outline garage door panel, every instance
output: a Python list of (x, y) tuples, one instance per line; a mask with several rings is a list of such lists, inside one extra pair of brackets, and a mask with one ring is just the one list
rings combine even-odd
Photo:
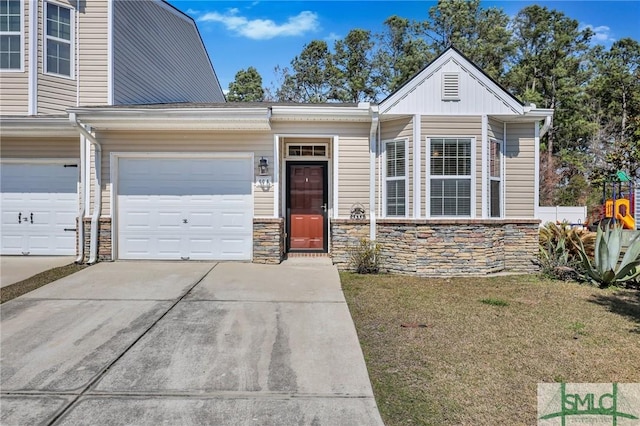
[(78, 169), (74, 167), (66, 167), (60, 163), (3, 163), (0, 169), (0, 206), (2, 226), (1, 254), (64, 255), (72, 255), (76, 253), (75, 231), (65, 231), (66, 228), (75, 230), (78, 208), (77, 186), (78, 182)]
[[(215, 260), (247, 260), (251, 258), (252, 247), (253, 205), (252, 185), (253, 169), (250, 159), (219, 158), (135, 159), (124, 158), (119, 160), (118, 207), (119, 257), (126, 258)], [(139, 240), (144, 240), (144, 246), (140, 245)]]

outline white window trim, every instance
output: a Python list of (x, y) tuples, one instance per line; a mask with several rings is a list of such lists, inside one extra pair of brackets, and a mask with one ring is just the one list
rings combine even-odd
[(0, 69), (0, 73), (19, 73), (24, 72), (25, 60), (25, 39), (24, 35), (25, 25), (24, 21), (25, 17), (25, 13), (24, 0), (19, 0), (21, 13), (20, 14), (20, 31), (4, 31), (0, 33), (3, 35), (18, 35), (20, 38), (20, 68), (10, 69)]
[[(426, 217), (437, 219), (474, 219), (477, 217), (476, 206), (477, 191), (476, 160), (476, 137), (472, 136), (437, 136), (436, 135), (426, 137), (425, 151), (426, 155), (425, 191)], [(432, 177), (440, 179), (471, 179), (470, 196), (470, 216), (432, 216), (430, 208), (431, 201), (430, 196), (430, 185)], [(469, 139), (471, 142), (471, 167), (470, 176), (465, 175), (461, 176), (444, 176), (431, 174), (431, 159), (430, 148), (432, 139)]]
[[(504, 217), (504, 209), (503, 205), (504, 197), (503, 183), (504, 177), (504, 142), (495, 138), (489, 138), (488, 167), (488, 178), (489, 184), (488, 193), (489, 191), (487, 211), (488, 209), (488, 217), (491, 219), (500, 219)], [(491, 182), (496, 182), (494, 181), (500, 182), (499, 188), (500, 188), (499, 216), (491, 216)], [(500, 164), (500, 176), (496, 178), (491, 175), (491, 146), (494, 142), (498, 144), (498, 153)]]
[[(75, 62), (76, 58), (75, 45), (75, 26), (76, 24), (75, 9), (67, 5), (48, 0), (45, 0), (42, 9), (42, 17), (44, 25), (43, 34), (42, 64), (43, 74), (71, 80), (75, 80)], [(54, 73), (49, 71), (47, 65), (47, 43), (49, 39), (63, 43), (69, 43), (70, 53), (70, 74), (69, 76), (62, 74)], [(49, 4), (70, 10), (70, 40), (67, 40), (47, 35), (48, 30), (47, 15), (47, 5)]]
[[(285, 142), (285, 158), (288, 159), (312, 160), (316, 159), (320, 161), (328, 160), (330, 157), (330, 143), (317, 142), (311, 143)], [(319, 147), (321, 146), (325, 148), (325, 155), (321, 156), (311, 155), (312, 156), (304, 155), (289, 155), (289, 146), (306, 146)]]
[[(382, 187), (383, 213), (383, 218), (393, 218), (410, 217), (409, 206), (409, 189), (408, 185), (409, 179), (409, 155), (408, 148), (409, 142), (405, 137), (404, 139), (394, 139), (382, 141), (383, 159), (382, 158), (383, 168), (383, 183)], [(405, 185), (405, 216), (392, 216), (387, 214), (387, 181), (399, 181), (404, 179)], [(387, 177), (387, 143), (404, 143), (405, 147), (405, 175), (397, 177)]]

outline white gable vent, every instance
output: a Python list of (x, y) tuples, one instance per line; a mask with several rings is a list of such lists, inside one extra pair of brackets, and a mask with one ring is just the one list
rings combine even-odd
[(459, 87), (459, 73), (442, 73), (442, 100), (460, 100)]

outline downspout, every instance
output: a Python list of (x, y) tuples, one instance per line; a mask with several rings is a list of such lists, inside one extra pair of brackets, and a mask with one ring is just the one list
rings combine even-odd
[(551, 127), (552, 117), (551, 115), (547, 116), (546, 115), (545, 120), (543, 126), (540, 131), (539, 136), (541, 138), (543, 137), (550, 128)]
[(80, 166), (79, 170), (80, 182), (80, 192), (82, 195), (82, 199), (80, 204), (78, 220), (78, 256), (74, 263), (81, 264), (84, 259), (84, 224), (83, 219), (85, 215), (85, 209), (87, 192), (85, 188), (86, 183), (84, 181), (85, 169), (86, 147), (84, 136), (80, 136)]
[(97, 242), (99, 218), (101, 213), (102, 205), (101, 176), (101, 161), (102, 147), (93, 134), (92, 135), (78, 119), (75, 113), (70, 113), (69, 118), (71, 122), (90, 143), (94, 146), (95, 152), (95, 168), (94, 191), (95, 195), (94, 210), (91, 219), (91, 227), (89, 257), (88, 264), (92, 264), (96, 263), (97, 259), (98, 246)]
[(370, 133), (370, 195), (369, 204), (370, 226), (370, 233), (369, 237), (370, 241), (375, 241), (376, 237), (376, 204), (375, 202), (376, 194), (375, 190), (376, 186), (376, 178), (375, 180), (376, 172), (375, 163), (377, 148), (377, 142), (379, 118), (378, 105), (371, 106), (371, 110), (372, 119)]

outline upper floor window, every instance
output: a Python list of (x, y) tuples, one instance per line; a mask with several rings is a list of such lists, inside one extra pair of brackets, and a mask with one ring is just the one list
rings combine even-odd
[(22, 0), (0, 0), (0, 70), (22, 70), (22, 52), (23, 48), (22, 44)]
[(472, 158), (472, 140), (468, 138), (434, 138), (429, 140), (428, 148), (430, 153), (430, 216), (471, 216)]
[(404, 217), (406, 213), (407, 173), (407, 142), (404, 140), (385, 142), (385, 205), (386, 207), (385, 212), (386, 216), (400, 216)]
[(46, 26), (45, 49), (46, 54), (45, 65), (45, 72), (70, 77), (72, 76), (73, 51), (72, 44), (72, 28), (73, 16), (72, 9), (61, 6), (51, 3), (46, 3)]

